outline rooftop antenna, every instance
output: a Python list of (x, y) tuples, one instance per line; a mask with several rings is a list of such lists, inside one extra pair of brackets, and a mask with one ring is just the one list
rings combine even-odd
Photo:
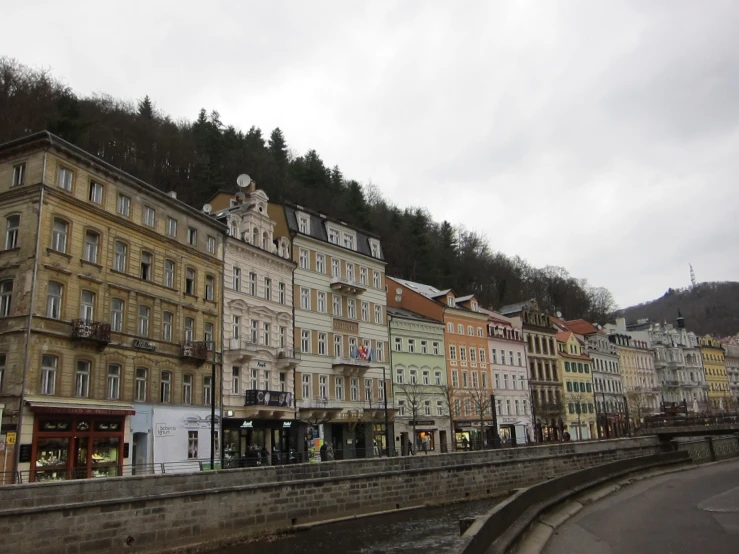
[(692, 266), (693, 265), (689, 263), (690, 271), (690, 276), (693, 289), (697, 286), (697, 282), (694, 270)]
[(206, 203), (203, 207), (202, 210), (204, 213), (209, 214), (210, 214), (212, 210), (212, 206), (211, 205)]
[(242, 174), (238, 176), (237, 181), (237, 186), (242, 189), (248, 187), (252, 181), (251, 177), (247, 174)]

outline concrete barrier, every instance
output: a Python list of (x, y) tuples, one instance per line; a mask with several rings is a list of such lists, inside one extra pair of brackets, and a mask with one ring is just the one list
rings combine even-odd
[(621, 460), (573, 472), (527, 488), (519, 491), (494, 508), (487, 514), (471, 525), (463, 535), (463, 543), (458, 552), (462, 554), (506, 553), (542, 512), (570, 497), (587, 489), (633, 472), (660, 466), (665, 466), (690, 462), (690, 454), (685, 450)]

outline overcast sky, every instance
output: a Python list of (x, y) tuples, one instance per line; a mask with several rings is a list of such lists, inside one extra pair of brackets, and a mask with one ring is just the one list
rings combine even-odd
[(486, 234), (493, 249), (523, 257), (536, 266), (562, 265), (573, 274), (610, 289), (621, 307), (660, 296), (669, 287), (688, 286), (690, 261), (700, 281), (739, 279), (739, 186), (739, 3), (732, 1), (646, 1), (346, 2), (186, 2), (75, 2), (25, 0), (4, 5), (0, 52), (28, 65), (47, 68), (81, 94), (104, 92), (130, 101), (149, 94), (160, 110), (177, 118), (195, 119), (200, 108), (219, 111), (223, 122), (246, 130), (253, 124), (268, 132), (279, 125), (296, 153), (315, 148), (328, 165), (338, 164), (347, 177), (379, 186), (386, 198), (400, 206), (426, 206), (434, 216)]

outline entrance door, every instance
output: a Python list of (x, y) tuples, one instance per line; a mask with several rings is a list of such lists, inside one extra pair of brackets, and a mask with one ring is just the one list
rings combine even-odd
[(83, 479), (88, 478), (89, 474), (89, 437), (77, 437), (75, 440), (74, 467), (73, 468), (73, 478), (78, 479)]
[(443, 430), (439, 432), (439, 437), (441, 452), (444, 453), (448, 452), (447, 436), (447, 432)]
[(133, 438), (133, 462), (134, 464), (133, 473), (143, 474), (147, 473), (148, 455), (147, 457), (148, 449), (148, 433), (134, 433)]

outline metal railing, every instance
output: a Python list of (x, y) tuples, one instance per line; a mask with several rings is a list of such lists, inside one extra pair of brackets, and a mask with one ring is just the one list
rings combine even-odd
[(230, 338), (225, 340), (225, 346), (226, 350), (234, 351), (238, 350), (251, 351), (255, 351), (259, 345), (257, 343), (249, 339), (234, 338)]
[(83, 319), (74, 319), (72, 322), (72, 338), (83, 339), (97, 341), (103, 343), (109, 343), (111, 339), (111, 324)]
[(739, 425), (739, 413), (726, 413), (722, 414), (717, 414), (695, 415), (681, 417), (657, 415), (645, 417), (641, 428), (657, 428), (705, 426), (735, 424)]
[(207, 360), (209, 351), (207, 342), (203, 341), (189, 341), (181, 344), (180, 351), (180, 358), (193, 358), (203, 360)]

